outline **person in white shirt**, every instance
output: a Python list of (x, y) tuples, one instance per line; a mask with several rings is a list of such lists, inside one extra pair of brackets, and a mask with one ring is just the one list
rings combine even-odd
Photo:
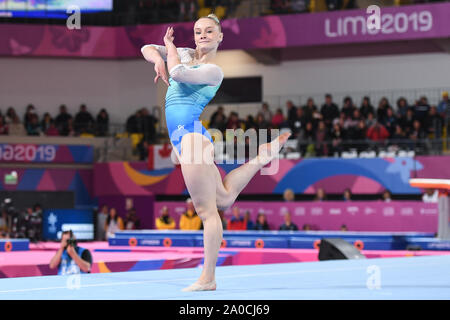
[(426, 189), (425, 192), (422, 197), (423, 202), (428, 203), (437, 203), (438, 201), (438, 197), (439, 195), (438, 190), (432, 189)]

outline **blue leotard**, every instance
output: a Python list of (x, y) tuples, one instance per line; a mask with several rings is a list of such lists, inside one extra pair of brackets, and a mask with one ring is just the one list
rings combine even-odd
[[(167, 90), (166, 97), (165, 114), (168, 131), (170, 139), (174, 147), (176, 147), (181, 156), (181, 139), (186, 134), (196, 132), (202, 134), (212, 142), (211, 136), (207, 130), (200, 122), (199, 118), (203, 110), (215, 95), (221, 84), (215, 86), (200, 84), (190, 84), (178, 82), (169, 77), (170, 85)], [(197, 66), (187, 67), (193, 69), (199, 68), (203, 65)]]

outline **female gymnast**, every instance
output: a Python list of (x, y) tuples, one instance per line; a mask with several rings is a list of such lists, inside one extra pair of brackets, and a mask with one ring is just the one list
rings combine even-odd
[[(214, 162), (214, 153), (213, 140), (208, 132), (200, 123), (199, 117), (204, 108), (215, 95), (220, 86), (223, 79), (223, 73), (220, 67), (212, 63), (223, 37), (219, 20), (215, 15), (211, 14), (206, 17), (199, 18), (194, 24), (194, 34), (196, 49), (184, 48), (176, 48), (173, 42), (174, 38), (173, 28), (169, 27), (164, 37), (165, 46), (161, 46), (152, 44), (143, 46), (141, 50), (144, 57), (147, 61), (154, 63), (154, 69), (156, 73), (155, 84), (160, 77), (168, 86), (166, 95), (165, 116), (170, 139), (177, 159), (180, 164), (185, 183), (194, 205), (196, 211), (202, 220), (204, 228), (204, 267), (198, 280), (182, 291), (200, 291), (216, 289), (215, 270), (223, 234), (222, 223), (217, 210), (225, 210), (233, 204), (238, 195), (256, 173), (278, 155), (281, 148), (289, 137), (290, 133), (282, 134), (269, 143), (263, 144), (258, 148), (258, 156), (232, 171), (222, 180), (220, 173)], [(169, 71), (169, 79), (166, 72), (165, 62)], [(202, 161), (197, 161), (200, 154)]]

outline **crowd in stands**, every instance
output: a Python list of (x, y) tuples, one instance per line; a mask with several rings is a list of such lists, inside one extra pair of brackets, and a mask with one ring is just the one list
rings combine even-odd
[(14, 205), (9, 198), (4, 198), (2, 202), (0, 210), (0, 238), (28, 238), (32, 242), (42, 241), (42, 227), (43, 211), (40, 204), (36, 204), (32, 207), (29, 207), (24, 210), (18, 210)]
[[(387, 98), (383, 97), (375, 108), (367, 95), (358, 107), (350, 96), (345, 97), (340, 108), (330, 93), (325, 95), (325, 103), (318, 108), (313, 98), (309, 98), (305, 105), (297, 106), (291, 101), (286, 102), (286, 113), (279, 107), (274, 114), (267, 103), (263, 103), (261, 108), (255, 116), (249, 114), (246, 119), (239, 119), (239, 115), (233, 111), (227, 117), (222, 106), (218, 107), (217, 111), (212, 114), (209, 123), (209, 128), (219, 129), (226, 136), (226, 130), (240, 128), (244, 130), (251, 129), (289, 129), (292, 133), (291, 139), (297, 139), (298, 147), (296, 151), (300, 151), (304, 157), (313, 156), (331, 156), (337, 153), (340, 154), (351, 147), (359, 151), (372, 150), (381, 142), (404, 149), (426, 152), (434, 151), (438, 153), (442, 150), (442, 145), (439, 139), (443, 138), (445, 128), (450, 125), (450, 100), (446, 91), (438, 105), (430, 105), (425, 95), (410, 105), (405, 98), (399, 98), (394, 105)], [(433, 143), (427, 138), (436, 139)]]

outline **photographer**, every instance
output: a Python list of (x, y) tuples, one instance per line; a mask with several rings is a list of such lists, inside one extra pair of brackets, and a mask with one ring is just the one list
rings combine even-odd
[(61, 239), (61, 245), (59, 249), (55, 255), (51, 260), (49, 266), (52, 269), (58, 267), (58, 275), (76, 274), (83, 273), (89, 273), (91, 268), (92, 262), (92, 257), (89, 250), (79, 247), (77, 245), (75, 237), (71, 230), (63, 232)]

